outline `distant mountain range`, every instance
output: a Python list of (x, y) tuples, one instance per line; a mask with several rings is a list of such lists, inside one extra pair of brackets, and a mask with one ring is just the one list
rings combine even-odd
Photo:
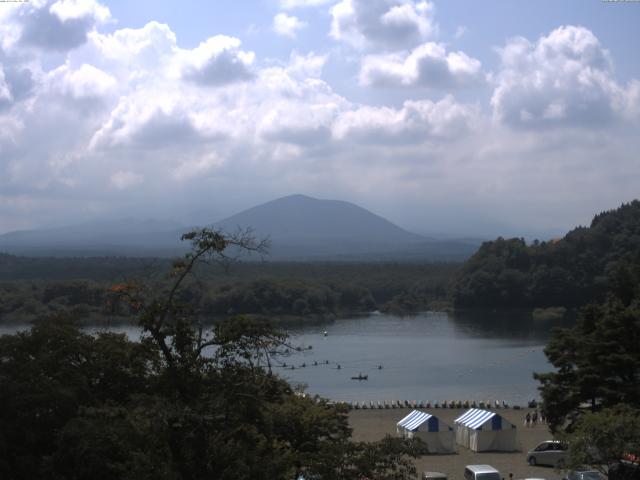
[[(256, 206), (209, 225), (230, 233), (238, 229), (252, 228), (256, 238), (269, 238), (271, 244), (268, 260), (292, 260), (409, 261), (413, 260), (458, 261), (468, 258), (478, 247), (481, 242), (474, 240), (435, 240), (410, 232), (367, 210), (352, 203), (336, 200), (321, 200), (302, 195), (291, 195)], [(180, 242), (180, 235), (190, 228), (171, 222), (149, 220), (124, 219), (115, 221), (93, 222), (50, 229), (11, 232), (0, 236), (0, 251), (14, 254), (46, 256), (171, 256), (183, 253), (188, 247)]]
[[(183, 229), (178, 222), (151, 220), (142, 220), (130, 218), (116, 220), (94, 221), (54, 228), (15, 231), (0, 235), (0, 251), (13, 254), (43, 256), (106, 256), (129, 255), (149, 255), (177, 253), (181, 248), (178, 240)], [(173, 237), (172, 245), (166, 241)]]

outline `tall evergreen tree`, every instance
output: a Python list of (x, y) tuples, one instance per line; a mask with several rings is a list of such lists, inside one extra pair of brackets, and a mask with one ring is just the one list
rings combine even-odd
[(552, 430), (572, 429), (574, 423), (585, 410), (594, 411), (623, 403), (640, 409), (640, 256), (626, 258), (612, 271), (610, 282), (612, 289), (606, 301), (602, 304), (585, 307), (575, 327), (556, 331), (545, 350), (546, 355), (556, 371), (549, 373), (539, 373), (534, 376), (541, 384), (540, 388), (544, 404), (544, 411)]

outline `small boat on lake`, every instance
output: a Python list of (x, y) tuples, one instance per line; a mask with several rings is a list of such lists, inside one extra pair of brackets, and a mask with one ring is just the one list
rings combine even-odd
[(360, 380), (358, 381), (364, 380), (368, 380), (368, 375), (362, 375), (361, 372), (358, 376), (354, 376), (350, 378), (353, 380)]

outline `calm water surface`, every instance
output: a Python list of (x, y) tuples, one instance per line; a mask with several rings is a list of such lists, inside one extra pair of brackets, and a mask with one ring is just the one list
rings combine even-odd
[[(336, 400), (414, 400), (418, 401), (469, 400), (505, 400), (512, 404), (523, 404), (539, 395), (531, 373), (551, 370), (542, 351), (549, 337), (551, 325), (508, 314), (469, 314), (425, 313), (416, 316), (403, 318), (381, 314), (289, 329), (292, 343), (305, 347), (313, 347), (283, 359), (288, 368), (277, 367), (275, 372), (295, 383), (306, 383), (308, 392)], [(111, 328), (124, 333), (133, 341), (139, 338), (139, 329), (130, 325)], [(16, 332), (17, 327), (0, 327), (0, 334)], [(358, 381), (350, 378), (359, 374), (368, 375), (368, 381)]]
[[(313, 348), (284, 361), (297, 367), (294, 371), (280, 367), (279, 372), (291, 381), (307, 383), (309, 392), (337, 400), (428, 400), (432, 401), (455, 400), (505, 400), (512, 404), (522, 404), (531, 399), (539, 397), (532, 373), (551, 370), (543, 351), (549, 337), (550, 325), (536, 323), (529, 319), (505, 315), (500, 316), (475, 314), (454, 316), (444, 313), (426, 313), (413, 317), (400, 318), (386, 315), (375, 315), (365, 318), (339, 320), (332, 324), (289, 330), (295, 342)], [(360, 374), (368, 375), (368, 381), (359, 381), (350, 379)]]

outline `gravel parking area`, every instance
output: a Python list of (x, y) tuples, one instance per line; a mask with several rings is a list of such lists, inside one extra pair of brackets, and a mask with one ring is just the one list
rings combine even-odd
[[(475, 464), (488, 464), (498, 469), (503, 477), (507, 480), (512, 472), (514, 480), (528, 478), (560, 480), (564, 473), (549, 467), (529, 466), (526, 461), (526, 452), (541, 442), (552, 438), (545, 423), (528, 428), (524, 426), (524, 418), (528, 410), (499, 409), (497, 412), (517, 427), (518, 452), (489, 452), (477, 453), (460, 446), (457, 447), (457, 454), (424, 456), (416, 460), (417, 471), (439, 471), (447, 474), (450, 480), (463, 480), (464, 465)], [(409, 409), (352, 410), (349, 415), (349, 422), (353, 432), (353, 439), (357, 441), (372, 441), (379, 440), (387, 434), (396, 435), (396, 423), (411, 411)], [(453, 420), (463, 414), (467, 409), (419, 409), (433, 414), (453, 427)]]

